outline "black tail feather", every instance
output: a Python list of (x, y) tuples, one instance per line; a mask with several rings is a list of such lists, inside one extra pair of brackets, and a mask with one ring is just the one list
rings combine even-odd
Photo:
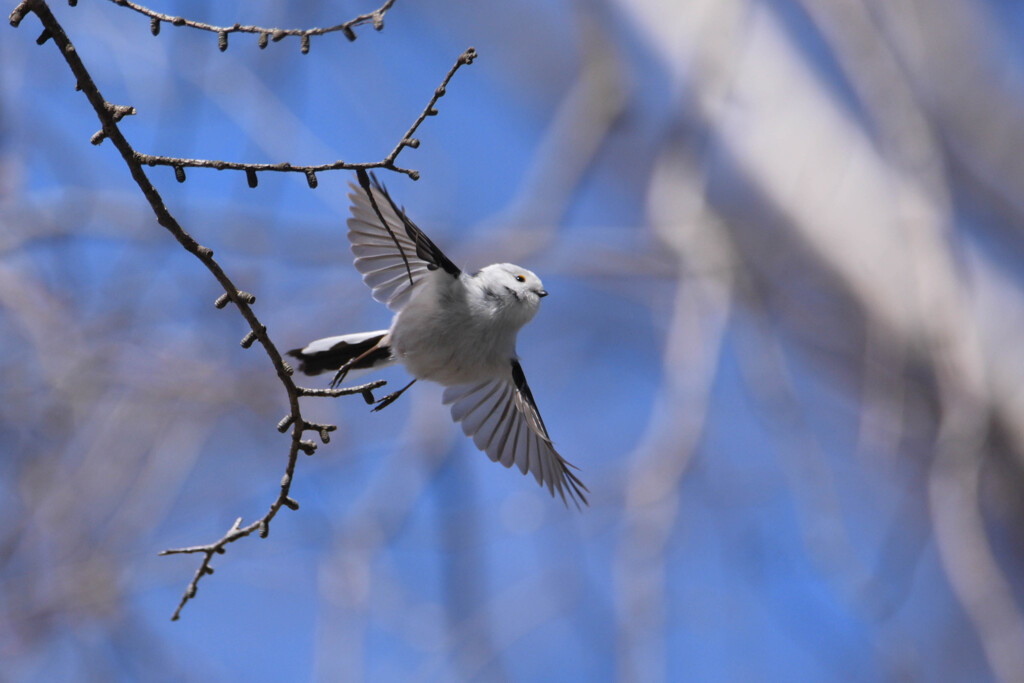
[[(300, 360), (298, 370), (307, 375), (317, 375), (327, 371), (335, 371), (339, 369), (349, 361), (365, 353), (380, 342), (384, 335), (380, 334), (355, 343), (340, 341), (326, 350), (306, 354), (303, 349), (293, 349), (286, 353)], [(351, 366), (351, 370), (372, 368), (382, 362), (391, 358), (391, 351), (389, 346), (383, 345), (369, 353)]]

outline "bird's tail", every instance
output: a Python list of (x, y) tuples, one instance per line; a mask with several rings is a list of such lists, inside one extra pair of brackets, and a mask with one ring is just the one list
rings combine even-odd
[(386, 367), (396, 362), (388, 345), (380, 343), (389, 330), (375, 331), (336, 336), (315, 340), (303, 348), (290, 350), (286, 353), (300, 360), (298, 370), (308, 375), (315, 375), (328, 371), (335, 371), (354, 359), (358, 359), (350, 368), (349, 377), (358, 370), (361, 375), (366, 371)]

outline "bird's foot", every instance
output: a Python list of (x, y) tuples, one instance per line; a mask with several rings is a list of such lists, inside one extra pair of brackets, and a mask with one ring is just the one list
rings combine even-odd
[(415, 378), (407, 385), (398, 391), (390, 393), (377, 401), (374, 408), (373, 407), (372, 412), (378, 412), (395, 402), (404, 392), (416, 382)]
[(335, 389), (342, 383), (348, 372), (350, 368), (348, 363), (340, 368), (337, 372), (329, 385), (331, 389)]

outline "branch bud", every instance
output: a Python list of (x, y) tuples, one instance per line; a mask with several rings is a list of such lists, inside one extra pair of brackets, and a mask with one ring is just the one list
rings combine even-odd
[(17, 28), (29, 10), (29, 4), (27, 0), (25, 0), (15, 7), (9, 16), (9, 21), (12, 27)]

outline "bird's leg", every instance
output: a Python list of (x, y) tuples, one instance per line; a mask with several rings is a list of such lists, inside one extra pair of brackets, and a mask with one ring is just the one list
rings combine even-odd
[(329, 386), (333, 389), (337, 387), (342, 382), (349, 371), (355, 364), (366, 357), (377, 349), (380, 343), (378, 340), (378, 343), (368, 349), (356, 357), (351, 359), (341, 366), (334, 377)]
[(414, 384), (418, 380), (414, 379), (411, 382), (401, 389), (386, 396), (377, 401), (376, 405), (373, 409), (373, 413), (379, 411), (388, 406), (398, 399), (406, 390)]

